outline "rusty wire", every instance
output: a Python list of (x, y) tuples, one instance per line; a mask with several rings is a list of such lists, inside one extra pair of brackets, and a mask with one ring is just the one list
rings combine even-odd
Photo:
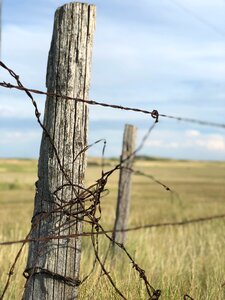
[[(98, 262), (104, 275), (106, 276), (117, 294), (123, 299), (127, 299), (117, 287), (115, 282), (106, 268), (99, 255), (99, 250), (98, 239), (99, 235), (105, 236), (110, 242), (115, 244), (124, 252), (131, 263), (134, 270), (138, 273), (140, 278), (144, 283), (149, 300), (160, 299), (161, 291), (153, 287), (148, 280), (144, 270), (141, 268), (130, 254), (123, 244), (118, 243), (112, 239), (109, 234), (113, 232), (112, 230), (105, 230), (100, 223), (101, 217), (101, 198), (105, 193), (108, 179), (115, 171), (119, 170), (124, 162), (130, 158), (130, 156), (119, 163), (109, 171), (104, 172), (104, 154), (106, 143), (103, 139), (102, 162), (102, 172), (101, 176), (94, 184), (87, 188), (74, 185), (70, 177), (65, 171), (62, 163), (60, 160), (57, 149), (49, 133), (43, 124), (40, 118), (40, 114), (37, 104), (32, 95), (33, 93), (57, 97), (68, 100), (73, 100), (92, 105), (100, 105), (100, 106), (148, 114), (154, 119), (154, 123), (149, 128), (146, 134), (143, 138), (140, 145), (131, 155), (132, 157), (143, 148), (145, 142), (154, 128), (160, 117), (165, 117), (187, 122), (197, 123), (203, 125), (225, 128), (225, 124), (214, 123), (210, 122), (193, 119), (177, 117), (161, 114), (156, 110), (149, 111), (136, 108), (127, 107), (89, 100), (79, 99), (66, 96), (25, 88), (21, 82), (18, 75), (14, 71), (9, 68), (1, 61), (0, 66), (9, 72), (9, 74), (17, 81), (17, 86), (10, 83), (0, 82), (0, 86), (6, 88), (13, 88), (19, 90), (24, 91), (30, 99), (34, 108), (36, 120), (49, 140), (58, 163), (60, 170), (65, 178), (67, 183), (59, 187), (54, 193), (56, 197), (59, 190), (68, 185), (72, 188), (75, 196), (71, 201), (66, 202), (61, 199), (63, 204), (58, 206), (57, 208), (49, 212), (40, 212), (38, 216), (26, 238), (22, 240), (1, 242), (0, 246), (22, 243), (19, 251), (16, 256), (12, 265), (0, 299), (2, 300), (5, 295), (8, 288), (16, 265), (25, 244), (33, 241), (46, 243), (51, 240), (58, 240), (68, 238), (74, 238), (78, 236), (91, 237), (92, 244), (96, 262)], [(31, 232), (41, 221), (58, 212), (69, 215), (71, 219), (66, 226), (70, 227), (72, 223), (81, 220), (91, 226), (91, 231), (79, 234), (57, 235), (35, 238), (31, 238)], [(148, 224), (125, 229), (120, 231), (126, 231), (128, 232), (147, 228), (171, 226), (178, 226), (224, 218), (225, 214), (216, 216), (204, 217), (176, 222), (172, 222), (153, 224)], [(27, 279), (27, 284), (32, 276), (38, 272), (47, 274), (52, 277), (63, 281), (67, 283), (79, 285), (81, 282), (74, 283), (73, 279), (53, 272), (49, 270), (37, 268), (35, 265), (31, 270), (25, 270), (24, 275)], [(140, 171), (136, 171), (136, 175), (146, 176), (162, 186), (168, 191), (173, 191), (166, 185), (150, 175), (147, 176)], [(97, 143), (102, 142), (102, 139), (86, 147), (76, 156), (78, 156), (88, 150), (88, 148)], [(79, 205), (79, 211), (73, 212), (73, 206), (75, 203)], [(78, 196), (76, 190), (77, 187), (83, 191)], [(185, 295), (183, 299), (193, 299), (189, 296)], [(64, 226), (64, 223), (59, 226)], [(87, 202), (91, 204), (86, 205)]]
[[(74, 101), (81, 102), (91, 105), (95, 105), (105, 107), (129, 111), (151, 115), (152, 118), (157, 122), (159, 121), (159, 117), (167, 118), (190, 123), (195, 123), (199, 125), (207, 126), (212, 127), (217, 127), (225, 129), (225, 124), (208, 121), (201, 120), (187, 117), (176, 116), (165, 114), (159, 113), (155, 108), (151, 111), (143, 109), (124, 106), (116, 104), (110, 104), (105, 102), (101, 102), (97, 101), (71, 97), (64, 95), (33, 89), (25, 87), (17, 81), (18, 85), (13, 85), (13, 84), (2, 81), (0, 84), (1, 87), (12, 89), (16, 89), (21, 91), (25, 91), (29, 97), (31, 93), (53, 97), (60, 97), (61, 99), (70, 100)], [(19, 76), (17, 75), (2, 62), (0, 60), (0, 66), (8, 71), (14, 78), (19, 80)], [(40, 118), (40, 112), (36, 111), (37, 114)]]
[(186, 294), (185, 296), (184, 294), (184, 300), (189, 300), (187, 299), (191, 300), (194, 300), (190, 295)]
[[(169, 222), (155, 223), (136, 226), (118, 230), (115, 231), (119, 232), (131, 232), (146, 229), (156, 228), (167, 227), (172, 227), (183, 226), (192, 224), (201, 223), (212, 221), (220, 219), (225, 219), (225, 214), (219, 214), (221, 215), (217, 215), (205, 217), (200, 217), (192, 219), (183, 220), (174, 222), (174, 221)], [(108, 230), (107, 230), (96, 232), (85, 232), (78, 234), (59, 235), (55, 236), (54, 235), (50, 236), (43, 237), (37, 238), (29, 238), (17, 240), (12, 241), (0, 242), (0, 246), (6, 246), (8, 245), (28, 243), (36, 241), (42, 241), (57, 240), (69, 238), (74, 238), (80, 236), (85, 237), (89, 237), (93, 235), (101, 235), (113, 233), (112, 229)]]
[[(81, 195), (77, 195), (73, 182), (65, 171), (61, 162), (55, 145), (49, 133), (43, 124), (40, 118), (40, 113), (38, 109), (37, 104), (29, 90), (23, 86), (18, 76), (14, 71), (7, 67), (4, 63), (0, 62), (0, 66), (6, 70), (17, 82), (17, 88), (24, 91), (30, 99), (35, 111), (35, 116), (40, 126), (49, 140), (58, 163), (60, 170), (75, 194), (76, 194), (75, 198), (54, 210), (50, 212), (39, 212), (35, 225), (31, 229), (31, 231), (24, 240), (23, 244), (14, 261), (12, 267), (14, 269), (22, 250), (24, 244), (29, 240), (32, 230), (40, 223), (43, 218), (46, 219), (51, 215), (60, 211), (65, 213), (65, 208), (68, 215), (76, 221), (79, 214), (82, 214), (82, 219), (86, 217), (92, 228), (91, 234), (91, 238), (95, 256), (101, 267), (103, 272), (107, 277), (117, 294), (124, 299), (127, 299), (117, 287), (113, 279), (102, 263), (98, 254), (98, 237), (99, 233), (103, 234), (111, 241), (112, 241), (111, 237), (106, 232), (99, 222), (101, 218), (101, 203), (100, 201), (102, 192), (104, 192), (108, 177), (121, 167), (121, 163), (119, 164), (111, 170), (107, 172), (102, 171), (102, 177), (93, 185), (88, 189), (83, 188)], [(128, 258), (133, 264), (135, 270), (139, 273), (140, 277), (144, 282), (146, 287), (146, 291), (151, 300), (156, 294), (155, 289), (149, 284), (147, 277), (143, 275), (143, 271), (134, 260), (124, 246), (117, 244), (124, 251)], [(31, 270), (25, 270), (24, 275), (27, 279), (27, 285), (33, 275), (39, 273), (44, 273), (55, 278), (59, 278), (67, 283), (68, 278), (64, 277), (49, 270), (45, 270), (37, 269), (34, 265)], [(141, 144), (132, 155), (135, 155), (142, 147), (145, 141), (158, 121), (158, 113), (155, 109), (151, 114), (155, 120), (154, 124), (150, 127)], [(8, 288), (12, 274), (10, 274), (4, 288), (0, 299), (3, 299)], [(75, 213), (75, 215), (70, 213), (75, 202), (80, 206), (81, 211)], [(88, 201), (91, 201), (91, 205), (87, 208), (85, 208), (84, 200), (90, 196), (90, 193), (93, 197)], [(89, 148), (85, 147), (79, 155), (84, 152)], [(40, 249), (39, 249), (37, 257), (42, 254)], [(104, 155), (105, 143), (104, 141), (103, 153)], [(96, 212), (100, 213), (98, 217), (96, 217)], [(67, 227), (71, 226), (71, 220)], [(44, 240), (45, 244), (48, 240)], [(92, 191), (94, 188), (94, 194)], [(148, 288), (151, 287), (151, 290)]]

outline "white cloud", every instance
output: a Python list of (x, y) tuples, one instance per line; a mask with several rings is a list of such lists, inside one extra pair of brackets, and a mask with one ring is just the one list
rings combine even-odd
[[(223, 122), (225, 115), (224, 105), (225, 93), (225, 68), (224, 39), (208, 26), (177, 7), (167, 0), (154, 1), (144, 0), (140, 1), (128, 0), (120, 0), (106, 1), (96, 0), (97, 10), (97, 26), (94, 45), (91, 96), (95, 100), (142, 108), (150, 110), (157, 109), (162, 113), (199, 118), (203, 117), (212, 121), (217, 120)], [(61, 0), (49, 0), (42, 6), (36, 1), (30, 0), (29, 7), (39, 7), (35, 16), (35, 23), (25, 15), (27, 4), (11, 6), (10, 10), (13, 16), (21, 17), (7, 17), (10, 22), (3, 24), (2, 52), (4, 61), (18, 74), (25, 85), (35, 88), (45, 89), (46, 62), (51, 39), (52, 29), (53, 13), (57, 6), (65, 3)], [(179, 132), (171, 127), (171, 123), (165, 120), (167, 127), (167, 131), (158, 131), (157, 136), (151, 135), (149, 142), (149, 148), (162, 155), (182, 156), (184, 152), (187, 157), (203, 157), (203, 150), (207, 157), (212, 157), (218, 152), (223, 158), (224, 140), (223, 135), (214, 135), (193, 129)], [(1, 93), (0, 104), (0, 116), (11, 118), (13, 123), (14, 118), (33, 118), (33, 108), (23, 93), (12, 93), (8, 90)], [(185, 0), (180, 2), (219, 28), (225, 28), (224, 10), (225, 6), (221, 0)], [(113, 130), (117, 121), (134, 122), (143, 118), (143, 123), (148, 121), (148, 117), (138, 114), (107, 109), (92, 108), (91, 113), (91, 118), (98, 121), (111, 120)], [(117, 139), (118, 127), (109, 134), (105, 130), (103, 135), (99, 128), (98, 134), (111, 137), (116, 152), (121, 141)], [(11, 81), (8, 75), (0, 70), (1, 81)], [(26, 141), (26, 137), (19, 136), (17, 130), (14, 139)], [(43, 112), (44, 96), (39, 104)], [(5, 0), (5, 8), (9, 5)], [(26, 22), (22, 22), (23, 16)]]
[[(151, 134), (142, 151), (144, 153), (148, 152), (149, 155), (157, 156), (172, 157), (200, 159), (218, 159), (225, 160), (225, 135), (219, 134), (203, 133), (197, 130), (187, 130), (184, 135), (183, 131), (155, 129)], [(144, 136), (144, 132), (142, 129), (139, 133), (139, 144), (140, 142), (140, 136)]]
[(179, 148), (179, 143), (175, 142), (172, 142), (168, 144), (169, 149), (170, 148), (174, 148), (175, 149)]
[(1, 130), (0, 132), (1, 136), (0, 145), (12, 144), (21, 143), (25, 143), (25, 144), (36, 139), (39, 139), (41, 135), (41, 131), (35, 130), (37, 131), (25, 131), (27, 132), (17, 130), (13, 131), (3, 131)]
[(159, 147), (163, 146), (163, 141), (161, 140), (156, 140), (158, 139), (154, 140), (150, 140), (148, 143), (148, 147), (149, 146), (152, 147), (150, 146), (155, 147)]
[(12, 116), (12, 111), (14, 111), (10, 108), (12, 107), (8, 107), (6, 108), (2, 106), (0, 106), (0, 117), (8, 117)]
[(16, 158), (14, 157), (23, 158), (37, 158), (39, 153), (41, 137), (41, 131), (35, 130), (37, 131), (33, 130), (25, 129), (27, 130), (0, 130), (1, 139), (0, 140), (0, 157), (9, 157)]
[(225, 151), (225, 139), (223, 136), (219, 135), (209, 135), (204, 137), (202, 137), (194, 143), (196, 143), (196, 145), (214, 152), (221, 152)]
[[(5, 89), (3, 94), (1, 94), (0, 99), (0, 116), (2, 117), (11, 118), (12, 123), (14, 119), (14, 118), (19, 119), (31, 119), (33, 118), (35, 122), (35, 119), (34, 108), (30, 100), (27, 95), (23, 92), (17, 92)], [(34, 97), (37, 103), (39, 111), (41, 112), (41, 116), (43, 115), (45, 99), (45, 96), (40, 97), (35, 95)]]
[[(38, 87), (45, 88), (45, 82), (47, 59), (51, 36), (51, 28), (43, 28), (40, 23), (40, 27), (25, 26), (19, 25), (8, 25), (4, 26), (4, 30), (2, 32), (2, 59), (8, 67), (14, 70), (20, 77), (20, 79), (24, 85), (28, 85), (30, 87)], [(8, 75), (6, 71), (1, 70), (1, 77), (5, 79), (3, 81), (14, 82), (13, 78)]]
[(196, 137), (200, 136), (200, 132), (196, 130), (190, 130), (186, 131), (186, 136), (191, 137)]

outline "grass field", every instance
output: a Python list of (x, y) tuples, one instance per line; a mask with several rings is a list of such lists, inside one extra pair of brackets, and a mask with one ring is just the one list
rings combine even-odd
[[(184, 294), (189, 294), (194, 300), (225, 300), (225, 240), (224, 236), (225, 226), (225, 220), (221, 219), (208, 222), (192, 224), (184, 226), (146, 229), (128, 233), (126, 247), (140, 266), (144, 268), (151, 284), (156, 288), (162, 290), (161, 300), (178, 300), (184, 298)], [(176, 221), (225, 213), (225, 163), (215, 162), (160, 161), (151, 161), (137, 160), (134, 168), (154, 176), (179, 194), (179, 197), (173, 195), (149, 179), (141, 176), (133, 176), (132, 202), (129, 221), (129, 226), (171, 221)], [(29, 229), (33, 210), (34, 184), (36, 180), (37, 162), (33, 160), (5, 160), (1, 159), (0, 167), (0, 241), (6, 241), (24, 238)], [(107, 265), (111, 275), (126, 297), (133, 300), (147, 299), (144, 287), (128, 260), (122, 252), (118, 257), (113, 266)], [(81, 287), (80, 292), (80, 299), (120, 299), (115, 293), (105, 276), (98, 277), (101, 269), (97, 266), (95, 271)], [(102, 199), (102, 225), (107, 229), (112, 229), (114, 220), (117, 191), (118, 172), (111, 177), (108, 183), (109, 194)], [(10, 287), (5, 298), (11, 300), (20, 299), (23, 291), (24, 281), (22, 274), (25, 266), (27, 249), (25, 249), (15, 270)], [(13, 261), (18, 250), (18, 245), (0, 247), (0, 291), (3, 288), (10, 265)], [(89, 238), (83, 238), (83, 252), (81, 266), (81, 279), (92, 269), (93, 253)], [(98, 160), (91, 158), (87, 171), (87, 185), (96, 181), (97, 177), (101, 175), (101, 169), (98, 165)], [(104, 238), (100, 238), (100, 253), (103, 258), (108, 245)]]

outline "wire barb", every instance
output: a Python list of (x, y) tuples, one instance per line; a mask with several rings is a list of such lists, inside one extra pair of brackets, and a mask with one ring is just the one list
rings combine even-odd
[(155, 120), (155, 122), (156, 124), (159, 120), (159, 114), (157, 110), (153, 110), (151, 113), (152, 118), (156, 119)]

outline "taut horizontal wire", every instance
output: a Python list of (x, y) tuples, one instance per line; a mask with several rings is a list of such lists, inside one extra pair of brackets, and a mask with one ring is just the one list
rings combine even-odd
[[(128, 232), (135, 231), (143, 229), (154, 228), (164, 227), (171, 226), (180, 226), (203, 222), (210, 221), (217, 219), (221, 219), (225, 218), (225, 214), (220, 214), (222, 215), (216, 215), (207, 217), (203, 217), (192, 219), (175, 222), (171, 222), (159, 223), (142, 225), (134, 227), (118, 230), (115, 231), (119, 232)], [(112, 230), (104, 230), (106, 231), (92, 232), (85, 232), (78, 234), (60, 235), (56, 236), (52, 236), (42, 237), (34, 239), (25, 239), (12, 241), (0, 242), (0, 246), (10, 245), (14, 244), (27, 243), (35, 241), (42, 241), (57, 240), (69, 238), (74, 238), (80, 236), (88, 236), (104, 234), (112, 233), (114, 231)]]
[(59, 97), (62, 99), (71, 100), (86, 103), (90, 105), (94, 105), (111, 108), (123, 110), (136, 112), (150, 115), (154, 118), (160, 117), (172, 119), (185, 122), (194, 123), (201, 125), (213, 127), (217, 127), (225, 129), (225, 124), (207, 121), (196, 119), (184, 117), (175, 116), (164, 114), (159, 113), (155, 110), (150, 111), (138, 108), (122, 106), (123, 105), (111, 104), (97, 101), (71, 97), (69, 96), (57, 94), (49, 92), (46, 92), (39, 90), (28, 88), (21, 86), (14, 85), (10, 83), (2, 82), (0, 82), (0, 86), (6, 88), (15, 89), (32, 93), (49, 96), (52, 97)]

